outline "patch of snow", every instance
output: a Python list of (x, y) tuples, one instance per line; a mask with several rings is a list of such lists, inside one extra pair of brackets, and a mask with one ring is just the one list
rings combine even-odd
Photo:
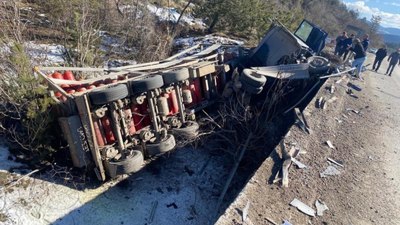
[(23, 166), (23, 164), (16, 162), (13, 160), (14, 158), (10, 153), (7, 147), (0, 143), (0, 171), (9, 171), (14, 168), (17, 168)]
[(42, 17), (46, 17), (46, 15), (44, 14), (38, 14), (38, 16)]
[[(2, 212), (8, 217), (4, 225), (19, 224), (30, 224), (34, 225), (51, 224), (59, 225), (78, 224), (159, 224), (167, 225), (186, 224), (200, 225), (208, 224), (212, 221), (211, 216), (215, 215), (215, 207), (227, 173), (226, 169), (230, 161), (223, 156), (213, 155), (202, 149), (185, 148), (174, 151), (168, 157), (163, 156), (151, 162), (143, 169), (137, 173), (131, 175), (123, 181), (124, 185), (118, 184), (114, 181), (110, 181), (97, 188), (90, 188), (89, 184), (87, 189), (79, 190), (63, 185), (63, 181), (55, 180), (50, 172), (46, 175), (40, 175), (40, 179), (26, 178), (31, 183), (26, 190), (22, 187), (14, 188), (12, 192), (4, 192), (0, 187), (0, 208), (7, 209)], [(154, 216), (151, 222), (151, 212), (155, 204)]]
[[(180, 13), (174, 8), (162, 8), (149, 4), (148, 3), (147, 8), (149, 11), (157, 16), (159, 20), (164, 21), (170, 21), (175, 23), (177, 22), (180, 15)], [(201, 27), (205, 27), (204, 23), (201, 19), (197, 19), (190, 15), (182, 15), (180, 22), (186, 23), (187, 24), (191, 26), (196, 25), (200, 26)]]
[(179, 38), (175, 39), (174, 44), (176, 46), (192, 46), (196, 44), (203, 44), (208, 45), (215, 44), (234, 45), (242, 45), (245, 43), (242, 41), (233, 39), (214, 35), (207, 35), (205, 36), (195, 37)]
[(27, 53), (31, 59), (31, 60), (34, 64), (47, 65), (58, 65), (66, 63), (64, 58), (66, 53), (66, 49), (63, 45), (49, 44), (38, 44), (32, 41), (25, 43), (25, 48)]

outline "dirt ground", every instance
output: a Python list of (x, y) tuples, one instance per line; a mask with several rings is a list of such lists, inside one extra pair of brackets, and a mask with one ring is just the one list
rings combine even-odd
[[(400, 224), (400, 196), (398, 192), (400, 187), (400, 141), (398, 137), (400, 132), (400, 118), (398, 114), (400, 110), (400, 67), (396, 67), (392, 77), (383, 75), (387, 67), (386, 60), (381, 67), (379, 73), (371, 71), (372, 65), (366, 66), (367, 70), (363, 74), (365, 81), (353, 80), (344, 80), (339, 84), (335, 83), (340, 78), (332, 78), (327, 81), (316, 96), (305, 110), (304, 114), (310, 127), (313, 132), (309, 135), (294, 125), (285, 141), (287, 147), (294, 145), (302, 150), (304, 154), (300, 154), (295, 158), (306, 165), (306, 169), (299, 169), (293, 165), (289, 168), (289, 187), (283, 189), (279, 183), (271, 184), (277, 170), (281, 167), (280, 150), (276, 149), (255, 174), (239, 196), (219, 219), (217, 224), (272, 224), (269, 219), (280, 225), (284, 219), (295, 225), (312, 224), (333, 224), (358, 225), (381, 224)], [(295, 198), (316, 210), (315, 201), (319, 200), (325, 203), (329, 210), (325, 211), (322, 216), (311, 217), (304, 214), (289, 204)], [(327, 161), (328, 157), (342, 163), (344, 167), (335, 166), (341, 174), (322, 178), (320, 174), (330, 165)], [(330, 100), (334, 96), (338, 97), (336, 101), (328, 104), (325, 110), (316, 107), (314, 103), (318, 98), (323, 97)], [(372, 63), (375, 55), (369, 55), (365, 65)], [(332, 95), (329, 89), (333, 83), (336, 90)], [(325, 143), (329, 140), (334, 144), (334, 150)], [(353, 96), (346, 93), (347, 89), (352, 90)], [(248, 219), (243, 222), (243, 210)], [(249, 204), (248, 210), (244, 209)]]

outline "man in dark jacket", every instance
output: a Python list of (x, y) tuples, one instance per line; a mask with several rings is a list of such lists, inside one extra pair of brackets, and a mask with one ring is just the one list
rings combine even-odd
[(352, 67), (356, 67), (356, 75), (360, 80), (364, 80), (363, 79), (361, 76), (361, 72), (362, 66), (364, 62), (366, 59), (366, 53), (361, 43), (360, 39), (356, 38), (353, 43), (354, 45), (354, 47), (348, 47), (349, 52), (350, 50), (354, 52), (355, 53), (354, 58), (354, 60), (352, 64)]
[(353, 34), (351, 34), (349, 38), (344, 39), (342, 42), (342, 46), (343, 52), (342, 50), (339, 54), (340, 58), (344, 53), (343, 61), (344, 59), (345, 61), (348, 54), (349, 50), (348, 50), (350, 46), (351, 47), (353, 40), (353, 39), (355, 35)]
[(369, 44), (369, 35), (368, 34), (364, 34), (362, 44), (365, 51), (367, 52), (367, 51)]
[(377, 72), (383, 60), (387, 55), (387, 50), (385, 46), (381, 48), (376, 52), (376, 56), (374, 61), (372, 70), (376, 70), (374, 71)]
[(393, 52), (389, 57), (388, 59), (389, 63), (389, 68), (388, 66), (386, 73), (384, 74), (388, 74), (388, 72), (390, 77), (392, 73), (394, 68), (397, 63), (400, 65), (400, 48), (396, 51), (398, 52)]
[(347, 37), (348, 39), (347, 33), (344, 31), (341, 36), (340, 34), (336, 39), (336, 43), (335, 50), (334, 54), (337, 55), (342, 51), (342, 46), (343, 48), (342, 41), (345, 40)]

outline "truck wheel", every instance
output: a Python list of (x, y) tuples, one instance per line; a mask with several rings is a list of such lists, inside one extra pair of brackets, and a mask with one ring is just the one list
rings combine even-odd
[(163, 77), (159, 75), (155, 75), (155, 76), (144, 78), (146, 79), (137, 80), (133, 80), (129, 82), (129, 85), (131, 90), (133, 94), (137, 94), (142, 93), (162, 87), (164, 85), (163, 78)]
[(101, 105), (121, 99), (126, 98), (129, 94), (128, 87), (124, 84), (117, 84), (119, 85), (109, 87), (105, 89), (95, 90), (89, 93), (89, 97), (91, 101), (91, 104), (96, 105)]
[(183, 69), (175, 70), (163, 73), (162, 75), (164, 82), (165, 85), (167, 85), (181, 81), (183, 81), (189, 79), (189, 70), (186, 68)]
[(309, 73), (312, 74), (325, 74), (329, 69), (329, 60), (323, 57), (319, 56), (312, 56), (307, 59), (307, 61), (309, 65)]
[(148, 156), (152, 156), (164, 153), (173, 150), (176, 145), (175, 139), (173, 135), (169, 134), (167, 134), (167, 136), (162, 140), (158, 142), (152, 143), (146, 143), (146, 148), (147, 154)]
[(266, 82), (266, 77), (258, 74), (249, 69), (244, 69), (239, 78), (239, 80), (243, 82), (248, 84), (253, 87), (263, 87)]
[(174, 128), (172, 129), (172, 133), (178, 138), (186, 139), (188, 140), (195, 139), (197, 136), (199, 132), (199, 125), (197, 122), (193, 121), (187, 121), (186, 123), (181, 126), (183, 127), (178, 128)]
[(242, 87), (243, 90), (251, 94), (258, 94), (262, 92), (263, 88), (262, 86), (258, 87), (255, 87), (247, 83), (248, 82), (241, 81)]
[(144, 162), (144, 158), (142, 152), (140, 151), (134, 150), (133, 149), (132, 154), (128, 155), (125, 159), (118, 161), (107, 160), (105, 164), (106, 166), (106, 170), (110, 177), (115, 177), (118, 175), (126, 174), (139, 171), (143, 166)]

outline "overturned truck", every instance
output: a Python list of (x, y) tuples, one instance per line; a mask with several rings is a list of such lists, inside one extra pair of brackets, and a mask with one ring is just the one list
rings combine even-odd
[[(196, 45), (166, 59), (161, 61), (110, 68), (34, 67), (35, 72), (47, 81), (51, 95), (57, 102), (57, 116), (63, 135), (68, 143), (74, 167), (93, 169), (98, 179), (102, 181), (120, 175), (139, 171), (145, 165), (145, 160), (174, 149), (178, 141), (196, 139), (199, 131), (196, 115), (199, 111), (238, 93), (255, 99), (267, 97), (265, 93), (269, 87), (268, 80), (318, 80), (320, 76), (333, 73), (328, 60), (318, 55), (323, 48), (327, 33), (307, 21), (303, 21), (294, 34), (278, 23), (274, 24), (257, 47), (253, 49), (243, 49), (239, 46), (230, 46), (217, 44), (209, 45)], [(102, 76), (77, 81), (74, 77), (74, 72), (85, 73), (96, 73)], [(232, 54), (232, 49), (240, 49), (236, 54)]]

